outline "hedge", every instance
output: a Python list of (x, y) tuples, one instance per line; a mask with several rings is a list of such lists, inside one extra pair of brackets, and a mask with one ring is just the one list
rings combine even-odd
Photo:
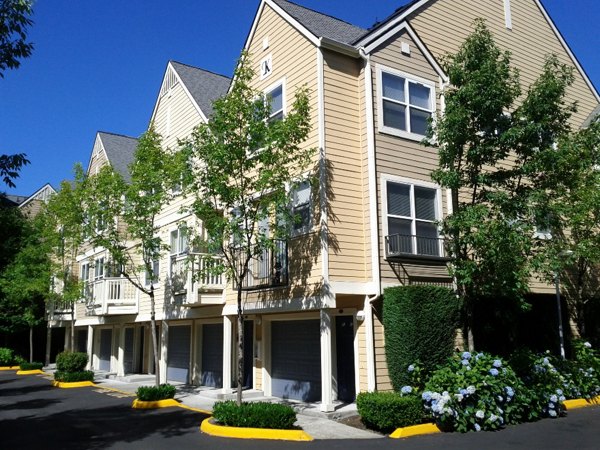
[(66, 371), (56, 371), (54, 375), (54, 380), (61, 382), (73, 382), (94, 381), (94, 372), (92, 371), (64, 372)]
[(357, 397), (356, 403), (358, 411), (364, 424), (369, 428), (386, 433), (389, 433), (397, 428), (421, 423), (424, 416), (424, 408), (421, 399), (415, 395), (403, 396), (394, 392), (373, 392), (371, 393), (360, 393)]
[(43, 363), (39, 362), (30, 362), (32, 363), (26, 362), (22, 362), (20, 365), (20, 370), (24, 371), (35, 370), (41, 370), (43, 367)]
[(452, 290), (443, 287), (429, 286), (399, 286), (385, 289), (384, 293), (383, 312), (386, 357), (390, 376), (394, 389), (399, 392), (403, 386), (411, 384), (411, 378), (407, 368), (414, 363), (419, 361), (426, 374), (430, 373), (439, 365), (443, 364), (452, 355), (459, 314), (459, 302)]
[(57, 355), (56, 361), (56, 365), (57, 371), (63, 372), (78, 373), (84, 371), (88, 361), (88, 357), (87, 353), (81, 352), (62, 352)]
[(272, 429), (294, 429), (294, 424), (296, 421), (296, 413), (290, 406), (273, 403), (259, 402), (247, 403), (243, 403), (239, 407), (235, 401), (226, 401), (222, 402), (216, 402), (213, 407), (213, 416), (219, 423), (227, 426)]
[(12, 366), (15, 361), (15, 358), (13, 350), (8, 348), (0, 348), (0, 366)]
[(159, 386), (141, 386), (137, 389), (136, 394), (138, 399), (142, 401), (157, 401), (162, 400), (169, 399), (173, 398), (176, 392), (176, 388), (172, 385), (168, 384), (162, 384)]

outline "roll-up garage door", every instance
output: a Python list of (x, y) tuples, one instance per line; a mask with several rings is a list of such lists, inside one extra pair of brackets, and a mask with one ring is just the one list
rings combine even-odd
[(302, 320), (300, 321), (273, 321), (271, 327), (271, 363), (272, 395), (279, 397), (299, 400), (309, 402), (321, 400), (320, 335), (320, 320)]
[(99, 361), (99, 370), (104, 371), (110, 371), (110, 362), (112, 350), (112, 329), (100, 329), (100, 338)]
[(125, 334), (124, 339), (124, 373), (133, 373), (134, 349), (134, 328), (130, 327), (124, 329)]
[(187, 383), (188, 379), (190, 362), (191, 327), (192, 326), (170, 326), (168, 332), (168, 345), (167, 368), (167, 381), (173, 381)]
[(223, 383), (223, 324), (206, 324), (202, 326), (202, 354), (201, 377), (201, 385), (215, 387), (222, 387)]

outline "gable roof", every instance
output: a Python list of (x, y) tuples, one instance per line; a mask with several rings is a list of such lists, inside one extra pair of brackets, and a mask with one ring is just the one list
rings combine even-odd
[(32, 194), (28, 197), (27, 197), (19, 204), (19, 208), (21, 208), (33, 201), (36, 200), (47, 202), (50, 196), (57, 193), (57, 192), (48, 182)]
[(583, 122), (582, 128), (586, 128), (590, 126), (593, 123), (599, 120), (600, 120), (600, 105), (598, 105), (590, 114), (587, 119)]
[(181, 81), (205, 116), (210, 117), (213, 111), (212, 106), (213, 102), (227, 93), (231, 80), (229, 77), (211, 72), (200, 68), (174, 61), (170, 61), (169, 64), (177, 74)]
[(134, 155), (138, 142), (137, 138), (105, 132), (98, 132), (97, 135), (100, 140), (109, 162), (114, 170), (121, 175), (126, 182), (130, 181), (129, 165), (134, 161)]
[(351, 24), (339, 19), (310, 9), (285, 0), (272, 0), (272, 2), (281, 8), (308, 30), (317, 37), (324, 37), (345, 44), (350, 44), (358, 39), (365, 34), (368, 30), (362, 28)]

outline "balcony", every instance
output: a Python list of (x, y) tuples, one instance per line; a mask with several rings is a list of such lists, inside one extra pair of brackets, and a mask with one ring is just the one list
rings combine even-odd
[(444, 238), (438, 237), (430, 237), (414, 235), (393, 234), (385, 237), (385, 252), (387, 260), (397, 262), (414, 260), (418, 260), (430, 262), (444, 263), (450, 260), (446, 253), (444, 242)]
[(84, 289), (87, 315), (111, 315), (134, 314), (138, 314), (139, 294), (139, 290), (125, 278), (105, 278), (89, 282)]
[(183, 303), (189, 306), (196, 306), (218, 304), (224, 303), (223, 292), (225, 285), (223, 275), (209, 274), (210, 268), (215, 266), (218, 262), (218, 257), (210, 254), (196, 253), (197, 254), (171, 256), (170, 277), (171, 291), (175, 299), (178, 297), (183, 298)]
[(50, 301), (47, 308), (48, 320), (58, 320), (56, 321), (65, 320), (70, 320), (71, 316), (72, 306), (70, 302), (57, 300), (55, 301)]
[(251, 259), (248, 269), (248, 273), (242, 284), (242, 290), (254, 290), (284, 286), (288, 285), (288, 245), (286, 240), (276, 240), (274, 248), (266, 250), (260, 255)]

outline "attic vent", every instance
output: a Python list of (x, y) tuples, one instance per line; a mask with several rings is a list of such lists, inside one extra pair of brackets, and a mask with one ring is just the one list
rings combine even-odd
[(166, 74), (165, 78), (161, 87), (160, 94), (161, 98), (163, 96), (170, 91), (172, 87), (173, 87), (178, 83), (178, 79), (175, 74), (175, 72), (171, 69), (169, 69)]

